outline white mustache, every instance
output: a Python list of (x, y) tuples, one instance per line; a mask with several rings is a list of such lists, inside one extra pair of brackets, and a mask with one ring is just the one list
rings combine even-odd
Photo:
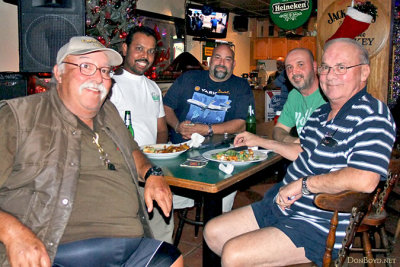
[(103, 84), (97, 84), (93, 82), (84, 82), (79, 88), (79, 93), (81, 94), (84, 89), (88, 89), (90, 90), (95, 89), (99, 91), (100, 91), (101, 95), (101, 100), (103, 100), (106, 96), (108, 92)]

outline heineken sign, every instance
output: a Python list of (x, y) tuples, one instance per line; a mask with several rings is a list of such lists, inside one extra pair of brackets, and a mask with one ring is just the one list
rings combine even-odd
[(289, 0), (271, 0), (270, 5), (270, 16), (273, 22), (279, 27), (283, 29), (289, 30), (298, 28), (306, 22), (309, 18), (311, 14), (312, 8), (312, 1), (308, 0), (295, 0), (297, 1)]

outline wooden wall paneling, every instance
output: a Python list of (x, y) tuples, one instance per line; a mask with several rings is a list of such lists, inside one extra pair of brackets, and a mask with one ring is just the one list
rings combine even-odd
[(270, 49), (269, 58), (272, 59), (276, 59), (279, 57), (286, 57), (287, 51), (287, 39), (285, 38), (269, 38), (269, 45)]
[(256, 38), (254, 42), (254, 58), (257, 59), (267, 59), (268, 57), (268, 48), (269, 50), (268, 43), (268, 38)]
[(286, 56), (289, 51), (295, 48), (301, 47), (301, 40), (299, 39), (288, 39), (287, 42), (287, 52), (284, 56), (286, 59)]
[[(372, 41), (377, 42), (379, 45), (376, 53), (372, 52), (370, 58), (371, 73), (368, 82), (368, 92), (372, 94), (375, 97), (386, 103), (388, 94), (389, 82), (389, 58), (391, 46), (390, 43), (391, 39), (390, 34), (391, 27), (390, 27), (392, 8), (392, 1), (369, 0), (378, 8), (378, 16), (375, 23), (378, 23), (372, 27), (372, 24), (366, 32), (370, 37), (379, 36)], [(326, 16), (325, 11), (335, 9), (336, 5), (340, 11), (341, 7), (351, 6), (351, 0), (318, 0), (317, 29), (318, 33), (317, 40), (317, 60), (320, 64), (323, 50), (323, 45), (326, 39), (330, 37), (330, 33), (335, 32), (339, 24), (330, 24), (326, 22)], [(347, 8), (343, 8), (345, 13)], [(383, 33), (385, 38), (381, 38)], [(366, 45), (367, 49), (371, 48)]]

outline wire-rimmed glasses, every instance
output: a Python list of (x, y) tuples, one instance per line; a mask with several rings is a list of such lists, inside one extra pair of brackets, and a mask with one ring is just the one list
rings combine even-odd
[(73, 65), (79, 67), (80, 69), (81, 74), (88, 76), (92, 76), (97, 72), (95, 71), (100, 70), (100, 73), (103, 79), (109, 80), (113, 76), (114, 72), (110, 67), (102, 67), (100, 68), (95, 65), (94, 64), (85, 62), (80, 64), (73, 63), (69, 62), (65, 62), (63, 61), (62, 63)]
[(337, 75), (342, 75), (346, 74), (348, 69), (359, 66), (363, 65), (367, 65), (365, 63), (362, 63), (354, 65), (350, 66), (347, 66), (343, 64), (338, 64), (332, 67), (329, 66), (325, 64), (322, 64), (322, 65), (318, 67), (318, 73), (321, 75), (328, 75), (331, 69), (333, 69), (334, 73)]

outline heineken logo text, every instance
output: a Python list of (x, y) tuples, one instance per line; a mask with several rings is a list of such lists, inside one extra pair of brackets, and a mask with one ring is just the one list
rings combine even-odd
[(274, 14), (278, 14), (282, 12), (302, 11), (309, 9), (309, 1), (294, 1), (296, 2), (280, 3), (274, 3), (272, 6), (272, 13)]

